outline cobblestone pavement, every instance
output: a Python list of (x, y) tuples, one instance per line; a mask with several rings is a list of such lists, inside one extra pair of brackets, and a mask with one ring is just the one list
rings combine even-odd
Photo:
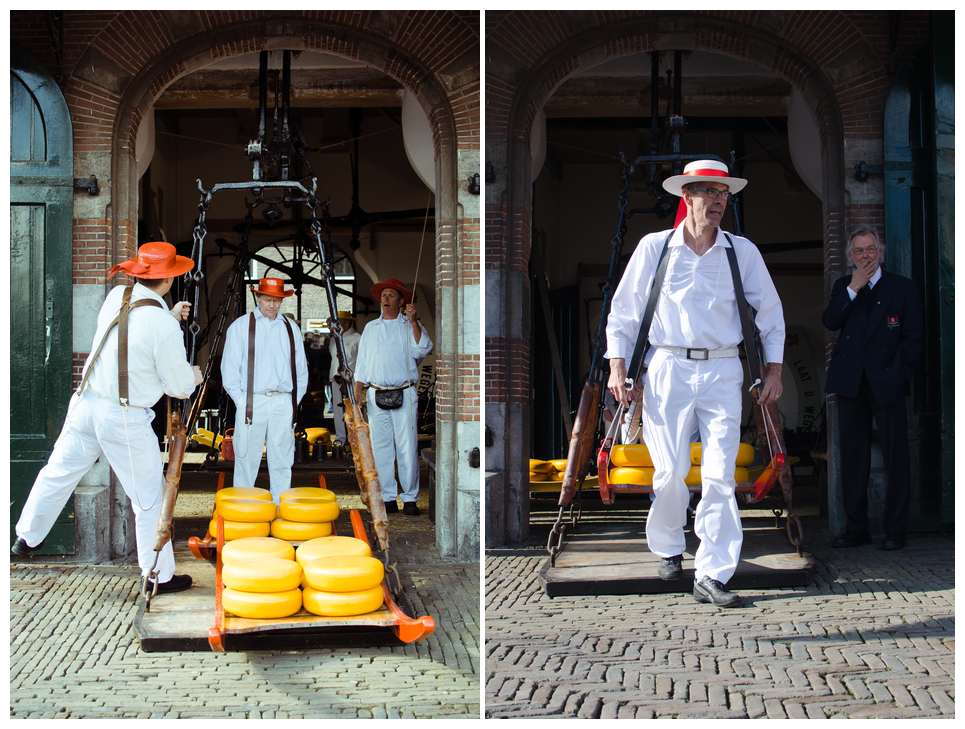
[(549, 717), (554, 718), (954, 718), (954, 538), (947, 534), (913, 534), (902, 552), (883, 552), (874, 544), (844, 551), (830, 547), (833, 536), (816, 519), (805, 521), (806, 549), (820, 563), (808, 587), (741, 591), (745, 607), (725, 610), (695, 602), (689, 593), (637, 596), (547, 597), (536, 576), (546, 560), (546, 526), (533, 528), (533, 538), (521, 549), (489, 551), (486, 558), (485, 716), (495, 718)]
[[(433, 615), (436, 631), (421, 643), (375, 647), (215, 653), (195, 652), (149, 653), (142, 651), (132, 627), (141, 598), (137, 594), (138, 571), (132, 560), (100, 565), (67, 564), (48, 557), (10, 563), (10, 716), (20, 718), (476, 718), (480, 717), (479, 630), (479, 565), (448, 562), (440, 557), (434, 545), (434, 529), (426, 516), (408, 517), (390, 517), (394, 560), (398, 560), (407, 597), (416, 615)], [(178, 547), (177, 560), (194, 558)]]

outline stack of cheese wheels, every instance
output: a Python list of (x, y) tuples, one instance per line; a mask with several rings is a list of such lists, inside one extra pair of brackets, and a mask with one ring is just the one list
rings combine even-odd
[(278, 517), (271, 523), (270, 532), (272, 536), (288, 541), (301, 542), (329, 536), (332, 532), (332, 524), (339, 515), (339, 509), (334, 492), (325, 489), (310, 487), (288, 489), (281, 493)]
[(381, 561), (371, 556), (371, 551), (364, 541), (348, 537), (325, 537), (302, 544), (296, 551), (296, 559), (303, 568), (303, 603), (307, 611), (319, 616), (336, 617), (359, 615), (372, 612), (380, 608), (383, 603), (383, 592), (381, 584), (384, 576), (384, 569)]
[(236, 558), (224, 564), (222, 570), (222, 579), (224, 586), (222, 593), (222, 602), (226, 611), (242, 618), (273, 619), (288, 617), (299, 611), (302, 606), (302, 593), (299, 588), (302, 576), (302, 567), (294, 560), (277, 557), (255, 557), (251, 558)]
[(548, 462), (553, 466), (553, 470), (549, 474), (549, 480), (556, 481), (562, 481), (564, 476), (567, 462), (567, 459), (555, 459)]
[[(623, 485), (652, 486), (654, 470), (652, 459), (645, 445), (619, 445), (613, 447), (610, 457), (611, 468), (607, 477), (610, 484)], [(754, 461), (754, 449), (750, 444), (740, 443), (735, 470), (735, 479), (737, 483), (748, 483), (749, 475), (746, 466)], [(684, 479), (687, 486), (701, 486), (700, 461), (701, 443), (691, 444), (691, 461), (693, 465)]]
[(556, 470), (551, 462), (533, 459), (530, 459), (530, 481), (548, 481), (552, 480), (551, 476)]
[(302, 568), (295, 560), (295, 548), (286, 541), (269, 537), (249, 537), (235, 540), (226, 544), (221, 552), (222, 568), (222, 580), (225, 586), (222, 592), (222, 602), (227, 611), (240, 617), (251, 618), (278, 618), (291, 616), (302, 607), (301, 593), (298, 587), (300, 583)]
[(209, 527), (209, 533), (213, 535), (217, 533), (217, 516), (223, 517), (225, 538), (226, 542), (249, 537), (267, 537), (270, 533), (272, 520), (276, 518), (276, 508), (269, 491), (261, 488), (247, 487), (228, 487), (216, 492), (214, 512)]

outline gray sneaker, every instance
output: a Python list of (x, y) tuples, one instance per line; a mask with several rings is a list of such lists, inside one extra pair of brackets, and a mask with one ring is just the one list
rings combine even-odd
[(711, 603), (719, 607), (736, 607), (742, 604), (741, 598), (737, 595), (726, 590), (723, 584), (717, 580), (705, 576), (694, 583), (693, 595), (695, 600), (702, 603)]
[(682, 554), (667, 558), (662, 558), (658, 567), (658, 576), (665, 581), (671, 581), (678, 580), (683, 576), (682, 561)]

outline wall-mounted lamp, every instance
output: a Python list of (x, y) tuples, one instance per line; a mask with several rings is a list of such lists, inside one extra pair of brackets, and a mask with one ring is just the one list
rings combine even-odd
[(480, 176), (478, 172), (468, 178), (468, 192), (473, 195), (479, 195), (480, 191)]

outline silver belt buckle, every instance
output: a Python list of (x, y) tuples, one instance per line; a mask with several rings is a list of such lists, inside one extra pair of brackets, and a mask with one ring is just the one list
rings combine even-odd
[[(703, 349), (699, 348), (693, 349), (688, 347), (687, 352), (687, 358), (694, 360), (709, 360), (709, 353), (708, 349), (704, 348)], [(703, 353), (703, 356), (693, 356), (692, 357), (693, 353)]]

